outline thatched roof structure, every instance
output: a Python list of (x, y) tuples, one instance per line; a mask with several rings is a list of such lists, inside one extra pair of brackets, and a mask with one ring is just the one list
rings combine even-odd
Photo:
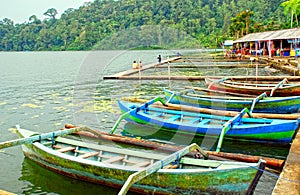
[(234, 43), (249, 42), (261, 41), (274, 40), (291, 39), (295, 39), (300, 38), (300, 28), (295, 28), (291, 29), (288, 29), (272, 31), (262, 32), (256, 33), (252, 33), (238, 39), (234, 41)]

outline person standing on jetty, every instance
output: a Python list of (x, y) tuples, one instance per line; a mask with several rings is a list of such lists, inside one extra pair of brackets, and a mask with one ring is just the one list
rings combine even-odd
[(160, 56), (162, 55), (158, 55), (157, 60), (158, 58), (158, 63), (161, 64), (162, 57)]
[(135, 60), (134, 62), (133, 60), (132, 69), (138, 69), (138, 64)]

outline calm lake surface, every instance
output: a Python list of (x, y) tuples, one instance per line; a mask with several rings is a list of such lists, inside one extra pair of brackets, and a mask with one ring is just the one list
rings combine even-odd
[[(81, 52), (4, 52), (0, 53), (0, 130), (1, 134), (0, 141), (16, 139), (15, 125), (19, 124), (21, 127), (39, 132), (48, 132), (61, 129), (66, 123), (81, 124), (108, 132), (121, 113), (115, 102), (122, 97), (128, 96), (141, 97), (150, 99), (162, 93), (163, 88), (167, 87), (171, 89), (179, 90), (188, 85), (203, 86), (203, 82), (175, 81), (138, 81), (102, 80), (103, 76), (130, 69), (133, 60), (142, 60), (143, 64), (156, 63), (158, 54), (161, 54), (164, 59), (168, 56), (174, 55), (179, 51), (103, 51)], [(0, 188), (17, 194), (117, 194), (118, 190), (75, 180), (57, 174), (47, 170), (24, 158), (20, 145), (0, 151)], [(229, 141), (224, 143), (223, 151), (283, 158), (287, 155), (288, 148), (284, 147), (246, 143), (233, 143)], [(212, 67), (197, 69), (171, 69), (172, 75), (255, 75), (255, 70), (249, 68), (235, 69), (219, 69), (214, 67), (215, 62), (211, 59), (203, 63)], [(206, 149), (212, 149), (216, 141), (198, 138), (172, 135), (161, 133), (160, 139), (177, 144), (190, 144), (193, 140)], [(273, 188), (277, 179), (276, 175), (269, 173), (265, 173), (254, 194), (271, 194)], [(141, 74), (150, 75), (168, 75), (168, 69), (161, 69), (157, 70), (148, 70)], [(122, 133), (123, 129), (138, 128), (124, 122), (116, 133)], [(270, 74), (263, 68), (259, 68), (259, 74)], [(192, 51), (180, 51), (183, 55)], [(153, 137), (148, 132), (148, 136), (152, 139), (158, 139)], [(187, 60), (183, 63), (192, 63)]]

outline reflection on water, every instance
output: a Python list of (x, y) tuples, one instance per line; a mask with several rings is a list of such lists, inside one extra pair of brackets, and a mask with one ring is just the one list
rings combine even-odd
[[(22, 194), (73, 194), (71, 195), (80, 194), (98, 194), (109, 195), (118, 193), (118, 189), (111, 188), (104, 186), (81, 181), (60, 175), (42, 167), (38, 165), (34, 162), (26, 158), (25, 158), (22, 164), (22, 176), (18, 179), (27, 184), (22, 188)], [(134, 194), (133, 192), (128, 194)]]
[[(162, 54), (164, 59), (168, 56), (175, 54), (179, 51), (103, 51), (81, 52), (0, 52), (0, 119), (1, 131), (0, 142), (17, 138), (16, 134), (12, 133), (16, 123), (22, 127), (40, 132), (48, 132), (62, 128), (65, 123), (81, 124), (105, 131), (110, 131), (115, 122), (121, 114), (116, 102), (120, 98), (130, 96), (149, 99), (162, 94), (164, 88), (168, 87), (175, 90), (180, 91), (186, 86), (204, 87), (203, 81), (192, 81), (184, 80), (178, 81), (146, 80), (102, 80), (103, 76), (117, 73), (131, 68), (132, 61), (140, 58), (144, 65), (155, 62), (158, 54)], [(0, 189), (6, 189), (15, 193), (32, 194), (82, 194), (88, 192), (92, 194), (102, 194), (107, 191), (112, 193), (116, 191), (64, 177), (46, 170), (28, 160), (24, 160), (19, 146), (13, 149), (6, 149), (5, 152), (14, 154), (8, 157), (4, 153), (0, 153), (0, 165), (1, 169), (0, 184)], [(213, 66), (212, 58), (205, 63), (212, 65), (210, 68), (195, 68), (181, 69), (171, 68), (172, 75), (222, 75), (255, 74), (255, 70), (247, 68), (229, 69), (224, 69)], [(281, 157), (286, 154), (287, 148), (277, 148), (260, 145), (256, 147), (250, 143), (239, 144), (224, 142), (224, 151), (241, 152), (252, 154), (264, 154), (275, 157)], [(173, 135), (172, 133), (160, 133), (156, 135), (153, 129), (148, 129), (148, 139), (160, 139), (177, 144), (195, 141), (204, 147), (211, 148), (199, 138), (192, 136)], [(158, 68), (145, 71), (142, 75), (168, 75), (168, 70)], [(268, 75), (264, 68), (259, 68), (259, 75)], [(8, 171), (17, 170), (13, 174), (9, 174), (9, 179), (7, 179)], [(122, 122), (121, 126), (128, 127), (126, 123)], [(273, 187), (266, 181), (267, 188)], [(180, 51), (183, 55), (189, 51)], [(117, 132), (122, 132), (122, 127)]]

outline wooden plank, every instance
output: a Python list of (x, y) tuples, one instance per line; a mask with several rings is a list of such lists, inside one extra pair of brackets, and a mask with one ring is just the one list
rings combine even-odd
[(137, 162), (132, 160), (129, 160), (125, 158), (121, 161), (123, 161), (125, 163), (134, 165), (138, 163)]
[(91, 143), (87, 143), (75, 140), (71, 140), (66, 138), (60, 137), (59, 136), (56, 140), (56, 141), (64, 143), (74, 145), (72, 146), (77, 146), (84, 147), (96, 150), (103, 151), (111, 153), (120, 154), (127, 154), (133, 156), (135, 156), (147, 159), (160, 159), (164, 157), (166, 156), (162, 154), (151, 154), (151, 156), (147, 153), (146, 152), (134, 151), (126, 149), (122, 149), (114, 147), (102, 145), (93, 144)]
[(119, 195), (125, 195), (131, 186), (133, 184), (138, 181), (139, 181), (149, 175), (157, 171), (165, 165), (166, 165), (183, 156), (194, 150), (196, 150), (201, 151), (201, 152), (204, 156), (208, 157), (204, 151), (196, 144), (194, 143), (166, 157), (159, 161), (158, 161), (144, 169), (135, 173), (130, 175), (118, 194)]
[(158, 63), (157, 62), (146, 65), (145, 64), (142, 68), (138, 69), (132, 69), (121, 72), (118, 73), (110, 76), (104, 76), (104, 79), (116, 77), (119, 77), (126, 76), (138, 73), (139, 71), (143, 71), (148, 69), (153, 68), (157, 66), (162, 66), (160, 65), (165, 64), (181, 58), (182, 57), (172, 57), (174, 58), (170, 58), (162, 61), (160, 64)]
[(0, 194), (3, 195), (16, 195), (16, 194), (2, 190), (0, 190)]
[(193, 124), (200, 121), (202, 119), (198, 118), (195, 118), (191, 119), (189, 123), (192, 124)]
[(272, 195), (293, 194), (300, 194), (300, 184), (299, 180), (300, 176), (300, 149), (299, 151), (300, 145), (300, 133), (299, 130), (292, 144), (284, 166), (282, 171), (278, 179), (275, 187), (273, 191)]
[[(106, 76), (102, 78), (105, 79), (110, 79), (129, 80), (175, 80), (196, 81), (203, 80), (206, 78), (215, 78), (219, 79), (220, 78), (225, 78), (222, 76), (174, 76), (164, 75), (166, 76), (160, 75), (162, 76)], [(268, 80), (269, 81), (275, 81), (283, 79), (285, 77), (290, 81), (300, 81), (300, 76), (254, 76), (247, 76), (247, 79), (250, 80), (264, 81)], [(245, 76), (231, 76), (230, 78), (237, 80), (245, 80)]]
[(62, 153), (71, 151), (77, 149), (74, 147), (70, 146), (68, 147), (61, 148), (57, 150), (55, 150)]
[(87, 158), (95, 156), (99, 154), (99, 152), (95, 151), (93, 152), (88, 152), (84, 154), (78, 156), (78, 157), (83, 158)]
[(210, 120), (212, 119), (203, 119), (203, 121), (202, 119), (198, 125), (204, 125), (212, 121)]
[(150, 165), (152, 163), (149, 161), (142, 161), (144, 162), (140, 162), (132, 166), (135, 167), (142, 167)]
[(181, 115), (175, 115), (171, 117), (168, 121), (173, 122), (171, 121), (175, 121), (181, 118)]
[(126, 157), (124, 156), (117, 156), (113, 157), (107, 160), (101, 162), (108, 163), (113, 163), (124, 159)]
[(219, 167), (222, 163), (218, 162), (215, 162), (209, 161), (209, 164), (208, 162), (204, 160), (198, 159), (187, 158), (183, 157), (182, 159), (181, 157), (180, 163), (189, 165), (193, 165), (205, 167), (210, 167), (215, 168)]

